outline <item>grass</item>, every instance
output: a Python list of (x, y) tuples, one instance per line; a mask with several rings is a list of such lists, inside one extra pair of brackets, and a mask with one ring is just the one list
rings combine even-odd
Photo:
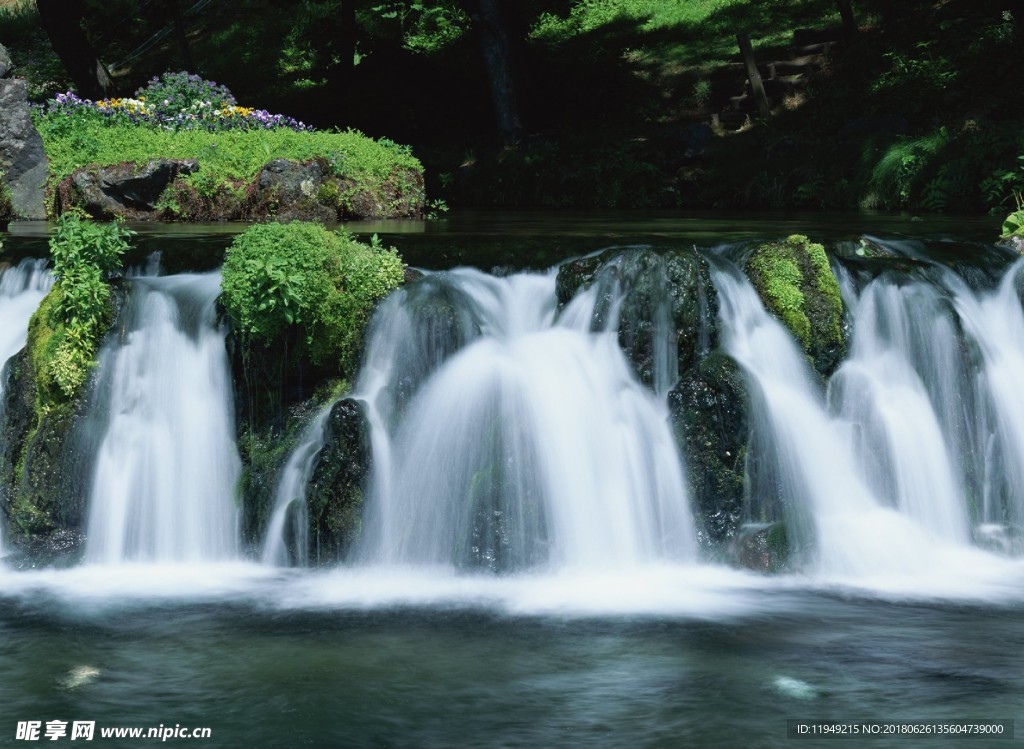
[(110, 165), (126, 162), (143, 163), (155, 157), (178, 159), (198, 158), (203, 171), (216, 174), (219, 179), (245, 181), (252, 180), (269, 160), (279, 158), (302, 161), (319, 157), (326, 158), (336, 172), (358, 180), (380, 181), (387, 178), (396, 169), (420, 169), (421, 165), (406, 147), (384, 140), (373, 140), (357, 132), (299, 132), (288, 129), (210, 132), (206, 131), (170, 131), (141, 126), (109, 126), (99, 120), (41, 117), (37, 123), (51, 163), (51, 180), (60, 181), (78, 169), (91, 164)]

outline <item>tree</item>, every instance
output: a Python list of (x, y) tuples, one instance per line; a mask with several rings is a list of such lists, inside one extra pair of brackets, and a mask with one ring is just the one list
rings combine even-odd
[(36, 0), (39, 16), (55, 52), (76, 86), (80, 96), (93, 99), (105, 98), (116, 94), (116, 86), (107, 68), (99, 59), (83, 29), (84, 0)]

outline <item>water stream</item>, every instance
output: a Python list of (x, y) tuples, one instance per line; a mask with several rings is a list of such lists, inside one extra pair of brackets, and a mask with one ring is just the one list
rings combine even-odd
[(238, 555), (238, 511), (234, 499), (240, 464), (235, 438), (231, 379), (224, 342), (224, 332), (217, 324), (214, 304), (219, 292), (220, 274), (133, 278), (129, 299), (115, 332), (108, 338), (99, 355), (94, 411), (102, 422), (90, 493), (86, 559), (91, 562), (194, 562), (232, 559)]
[[(0, 369), (25, 346), (29, 320), (52, 285), (53, 281), (45, 260), (27, 259), (15, 266), (5, 269), (0, 274), (0, 354)], [(7, 378), (0, 377), (0, 402), (1, 404)], [(3, 529), (0, 527), (0, 557), (4, 552), (4, 542)]]
[[(617, 344), (614, 315), (602, 330), (592, 331), (596, 290), (582, 293), (560, 314), (556, 309), (554, 274), (521, 274), (499, 279), (473, 270), (455, 270), (432, 278), (433, 304), (420, 299), (411, 314), (400, 293), (383, 307), (368, 346), (373, 353), (357, 393), (368, 405), (375, 428), (375, 466), (362, 557), (365, 563), (468, 567), (510, 571), (534, 568), (616, 569), (658, 560), (694, 558), (695, 542), (682, 465), (668, 426), (666, 405), (638, 382)], [(417, 347), (407, 342), (424, 330), (430, 336)], [(438, 313), (450, 317), (445, 325), (438, 324)]]

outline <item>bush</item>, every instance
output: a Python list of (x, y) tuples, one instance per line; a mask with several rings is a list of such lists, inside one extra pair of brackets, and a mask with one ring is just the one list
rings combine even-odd
[(396, 252), (360, 243), (343, 231), (332, 232), (317, 224), (294, 222), (257, 225), (236, 238), (228, 250), (223, 269), (222, 302), (233, 324), (242, 337), (269, 346), (282, 338), (296, 325), (302, 329), (305, 352), (315, 365), (346, 368), (355, 364), (363, 329), (376, 302), (400, 284), (404, 277), (403, 264)]
[(100, 341), (110, 324), (112, 316), (111, 291), (106, 278), (120, 267), (122, 254), (129, 248), (127, 240), (133, 233), (117, 223), (97, 224), (73, 214), (66, 214), (60, 218), (57, 232), (49, 242), (56, 283), (29, 322), (29, 344), (36, 377), (37, 405), (41, 412), (73, 398), (84, 384), (92, 367)]

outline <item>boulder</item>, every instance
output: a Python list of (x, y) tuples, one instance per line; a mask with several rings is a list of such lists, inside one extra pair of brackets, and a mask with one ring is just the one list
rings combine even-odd
[[(598, 297), (594, 312), (594, 326), (600, 328), (607, 324), (608, 314), (617, 313), (619, 341), (642, 381), (661, 392), (666, 390), (705, 353), (714, 347), (717, 299), (705, 260), (692, 249), (660, 251), (649, 247), (615, 248), (562, 265), (555, 282), (559, 305), (564, 307), (579, 291), (597, 285)], [(615, 304), (619, 293), (625, 294), (620, 305)]]
[(689, 487), (697, 522), (698, 538), (702, 546), (714, 546), (734, 537), (743, 513), (747, 445), (749, 436), (747, 387), (744, 375), (736, 362), (723, 353), (713, 352), (687, 371), (668, 395), (669, 412), (677, 443), (686, 457)]
[(295, 162), (284, 159), (274, 159), (261, 170), (251, 190), (251, 196), (245, 211), (248, 218), (259, 219), (272, 216), (280, 220), (302, 220), (326, 222), (336, 221), (338, 217), (336, 207), (320, 202), (326, 193), (336, 194), (337, 190), (325, 189), (326, 171), (323, 164), (316, 160), (305, 162)]
[(768, 311), (778, 318), (791, 332), (812, 361), (816, 370), (824, 376), (830, 375), (842, 360), (845, 350), (847, 333), (843, 323), (843, 304), (838, 282), (833, 274), (823, 246), (812, 242), (802, 235), (793, 235), (782, 241), (769, 242), (755, 246), (746, 263), (746, 272)]
[(48, 164), (41, 137), (32, 122), (27, 92), (27, 83), (23, 80), (8, 77), (12, 68), (10, 58), (4, 48), (0, 45), (0, 174), (2, 178), (0, 193), (7, 192), (6, 201), (10, 203), (10, 213), (17, 218), (42, 220), (46, 218), (44, 191), (48, 170)]
[(349, 552), (360, 537), (365, 486), (371, 470), (371, 456), (369, 444), (369, 428), (359, 402), (349, 397), (337, 402), (332, 409), (325, 428), (325, 440), (307, 492), (310, 549), (308, 554), (312, 565), (337, 562)]
[(164, 159), (155, 159), (142, 166), (128, 163), (102, 167), (96, 166), (78, 170), (60, 184), (58, 188), (58, 214), (71, 206), (79, 206), (95, 218), (108, 219), (119, 217), (131, 220), (151, 220), (159, 217), (158, 202), (166, 189), (179, 177), (197, 172), (200, 167), (195, 159), (180, 160)]

